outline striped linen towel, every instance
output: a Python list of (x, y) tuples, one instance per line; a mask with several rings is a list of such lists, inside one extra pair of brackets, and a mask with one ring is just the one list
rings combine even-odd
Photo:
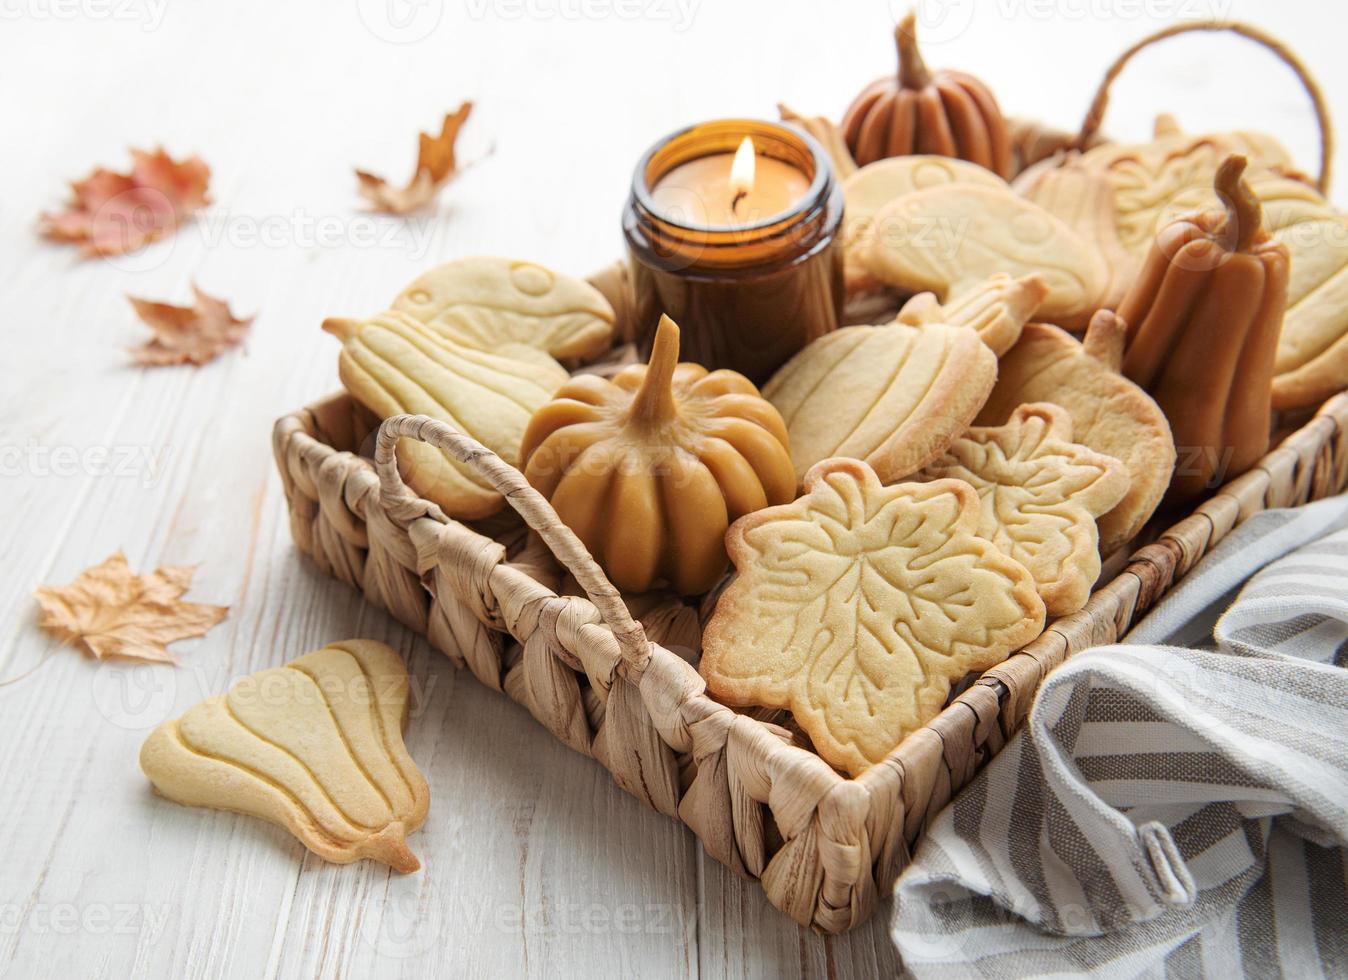
[[(907, 968), (919, 977), (1098, 975), (1104, 977), (1348, 977), (1348, 669), (1348, 496), (1257, 516), (1235, 530), (1133, 633), (1155, 644), (1194, 634), (1197, 621), (1211, 650), (1130, 642), (1083, 651), (1050, 675), (1037, 696), (1027, 725), (933, 823), (896, 889), (891, 933)], [(1211, 616), (1246, 578), (1249, 582), (1213, 627)]]

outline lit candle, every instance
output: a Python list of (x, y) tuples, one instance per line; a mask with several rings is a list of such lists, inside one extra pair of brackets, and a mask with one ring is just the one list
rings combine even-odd
[(752, 139), (745, 135), (735, 153), (715, 153), (682, 163), (663, 176), (652, 190), (652, 198), (657, 208), (666, 216), (696, 227), (735, 227), (755, 224), (790, 210), (804, 198), (811, 183), (802, 171), (789, 163), (757, 153)]
[(632, 273), (634, 337), (643, 356), (647, 355), (661, 315), (667, 314), (681, 325), (682, 357), (710, 368), (732, 368), (760, 383), (804, 345), (839, 326), (843, 301), (842, 252), (837, 240), (844, 200), (825, 151), (804, 132), (761, 120), (729, 119), (707, 122), (679, 131), (654, 145), (637, 165), (623, 221)]

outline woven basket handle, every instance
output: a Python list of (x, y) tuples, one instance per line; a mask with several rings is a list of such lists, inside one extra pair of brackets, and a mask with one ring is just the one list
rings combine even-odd
[(1082, 124), (1080, 132), (1070, 145), (1077, 149), (1084, 149), (1100, 127), (1108, 105), (1111, 85), (1134, 55), (1152, 44), (1170, 37), (1191, 32), (1229, 32), (1253, 41), (1265, 47), (1292, 69), (1311, 101), (1315, 112), (1320, 136), (1320, 167), (1316, 185), (1322, 194), (1328, 194), (1331, 178), (1333, 147), (1332, 125), (1326, 100), (1318, 83), (1300, 58), (1276, 38), (1253, 26), (1237, 21), (1203, 20), (1172, 25), (1148, 35), (1127, 49), (1108, 67)]
[(631, 616), (618, 590), (611, 584), (578, 537), (560, 519), (546, 499), (528, 483), (523, 475), (486, 447), (443, 422), (421, 415), (400, 415), (389, 418), (380, 425), (375, 451), (375, 466), (381, 485), (381, 495), (387, 504), (417, 497), (403, 482), (396, 461), (396, 444), (401, 437), (419, 440), (445, 452), (488, 481), (549, 547), (556, 558), (574, 577), (616, 639), (623, 661), (640, 672), (650, 659), (649, 643), (642, 627)]

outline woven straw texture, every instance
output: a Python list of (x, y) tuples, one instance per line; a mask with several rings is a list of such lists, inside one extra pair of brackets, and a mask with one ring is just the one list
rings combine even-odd
[[(345, 395), (336, 395), (277, 421), (273, 446), (289, 506), (294, 540), (327, 573), (357, 588), (486, 684), (513, 697), (568, 746), (600, 761), (624, 790), (691, 827), (711, 855), (743, 875), (759, 879), (773, 904), (797, 921), (830, 934), (862, 923), (902, 870), (925, 826), (1022, 723), (1039, 682), (1072, 652), (1115, 640), (1236, 524), (1264, 508), (1293, 506), (1339, 492), (1348, 484), (1348, 394), (1340, 394), (1261, 462), (1135, 554), (1080, 612), (1052, 623), (1040, 638), (966, 688), (930, 724), (909, 736), (886, 761), (847, 780), (796, 741), (787, 729), (732, 710), (710, 699), (693, 665), (661, 644), (661, 629), (644, 630), (577, 540), (515, 469), (442, 423), (411, 415), (388, 420), (376, 438), (377, 421)], [(422, 438), (466, 461), (494, 483), (537, 536), (530, 539), (517, 521), (494, 519), (474, 530), (409, 492), (398, 476), (392, 453), (398, 437)], [(557, 563), (569, 570), (587, 597), (558, 595), (563, 577)]]

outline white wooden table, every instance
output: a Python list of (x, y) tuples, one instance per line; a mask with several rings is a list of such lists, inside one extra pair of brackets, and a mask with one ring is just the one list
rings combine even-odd
[[(772, 115), (775, 101), (837, 115), (860, 85), (891, 66), (890, 26), (907, 6), (787, 0), (715, 5), (694, 0), (347, 0), (335, 4), (158, 0), (12, 0), (0, 7), (0, 187), (0, 307), (5, 315), (0, 363), (0, 680), (0, 974), (16, 977), (407, 975), (875, 976), (900, 969), (886, 935), (887, 906), (869, 926), (830, 940), (798, 928), (701, 850), (690, 832), (627, 798), (597, 764), (567, 751), (509, 700), (480, 687), (422, 641), (307, 564), (292, 546), (268, 437), (273, 418), (335, 388), (335, 343), (317, 329), (324, 315), (377, 312), (418, 271), (455, 255), (504, 252), (585, 274), (620, 254), (618, 220), (633, 163), (647, 145), (679, 124), (724, 114)], [(336, 867), (315, 859), (285, 833), (253, 819), (179, 807), (152, 796), (135, 760), (148, 729), (246, 674), (353, 635), (385, 640), (407, 656), (419, 695), (408, 744), (432, 784), (432, 818), (412, 842), (425, 871), (402, 878), (375, 864)], [(1340, 15), (1315, 2), (1048, 1), (953, 2), (928, 11), (928, 61), (973, 69), (991, 83), (1009, 112), (1075, 125), (1105, 61), (1160, 18), (1222, 14), (1260, 22), (1284, 36), (1319, 72), (1331, 98), (1346, 91)], [(230, 617), (205, 638), (178, 644), (179, 668), (95, 663), (37, 630), (31, 591), (41, 583), (64, 583), (121, 547), (137, 569), (200, 562), (192, 598), (230, 605)], [(118, 261), (85, 261), (34, 236), (36, 213), (61, 202), (63, 181), (162, 141), (173, 153), (199, 152), (213, 167), (214, 206), (175, 239)], [(1197, 38), (1151, 54), (1121, 82), (1109, 129), (1140, 137), (1159, 108), (1195, 125), (1261, 127), (1280, 133), (1307, 167), (1314, 161), (1310, 114), (1282, 68), (1236, 39)], [(192, 280), (258, 317), (248, 346), (202, 369), (135, 370), (124, 350), (144, 337), (122, 294), (185, 301)], [(466, 97), (478, 103), (462, 146), (472, 165), (430, 215), (404, 222), (360, 212), (351, 166), (406, 176), (417, 133)]]

